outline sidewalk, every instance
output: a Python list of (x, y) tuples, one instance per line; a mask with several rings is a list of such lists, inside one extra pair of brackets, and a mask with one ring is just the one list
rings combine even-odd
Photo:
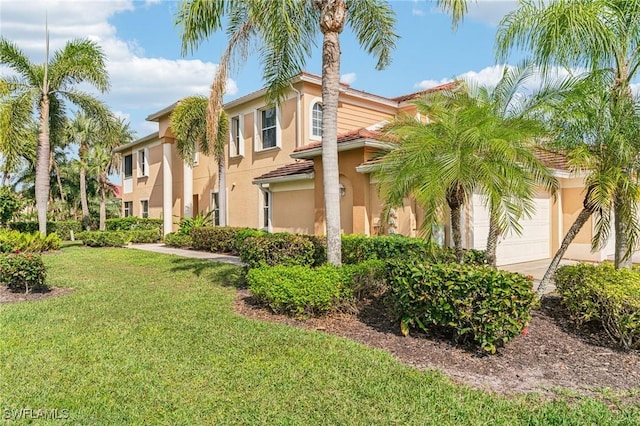
[(146, 251), (167, 254), (171, 254), (184, 257), (207, 260), (232, 264), (239, 266), (244, 266), (240, 259), (236, 256), (199, 251), (169, 247), (161, 243), (157, 243), (155, 244), (133, 244), (128, 246), (129, 248)]

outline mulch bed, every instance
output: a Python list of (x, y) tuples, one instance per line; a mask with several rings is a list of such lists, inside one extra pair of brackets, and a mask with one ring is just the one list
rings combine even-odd
[(42, 292), (35, 292), (26, 294), (24, 293), (16, 293), (12, 292), (5, 286), (0, 286), (0, 303), (8, 303), (30, 301), (35, 301), (53, 297), (57, 297), (71, 293), (75, 289), (71, 288), (61, 288), (53, 287), (48, 290), (50, 291)]
[(640, 404), (640, 351), (625, 352), (612, 348), (604, 331), (593, 328), (579, 333), (567, 317), (558, 297), (548, 296), (542, 302), (541, 307), (533, 312), (527, 334), (519, 336), (498, 351), (496, 355), (481, 354), (468, 347), (455, 344), (449, 339), (437, 334), (430, 335), (414, 333), (407, 337), (401, 335), (398, 323), (386, 315), (382, 303), (374, 301), (361, 307), (358, 314), (333, 314), (325, 317), (302, 320), (272, 313), (269, 309), (258, 305), (247, 289), (239, 289), (234, 304), (236, 312), (247, 317), (290, 325), (347, 337), (369, 346), (389, 351), (402, 362), (420, 369), (436, 369), (442, 371), (455, 381), (474, 387), (506, 394), (533, 392), (554, 396), (559, 388), (572, 390), (564, 393), (593, 396), (614, 405), (618, 403)]

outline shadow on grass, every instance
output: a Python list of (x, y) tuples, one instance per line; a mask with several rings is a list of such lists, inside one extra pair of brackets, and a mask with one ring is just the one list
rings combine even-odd
[(183, 258), (176, 258), (171, 261), (172, 263), (171, 272), (183, 271), (192, 272), (195, 276), (204, 278), (209, 281), (213, 282), (217, 282), (226, 287), (241, 288), (246, 288), (245, 273), (244, 268), (226, 263), (199, 259)]

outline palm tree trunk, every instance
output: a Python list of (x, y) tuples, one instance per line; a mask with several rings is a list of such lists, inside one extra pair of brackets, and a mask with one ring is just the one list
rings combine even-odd
[(464, 252), (462, 246), (462, 236), (460, 223), (461, 219), (461, 205), (454, 205), (451, 209), (450, 217), (451, 221), (451, 227), (454, 244), (456, 259), (458, 263), (462, 263), (464, 258)]
[(628, 242), (628, 227), (623, 218), (623, 214), (621, 213), (622, 207), (619, 202), (614, 202), (614, 216), (615, 238), (615, 268), (618, 269), (625, 268), (630, 269), (632, 265), (632, 251), (628, 254), (629, 249)]
[(106, 230), (106, 187), (107, 179), (105, 175), (101, 173), (100, 178), (100, 199), (99, 226), (99, 230), (103, 231)]
[(36, 206), (38, 215), (39, 230), (42, 235), (46, 235), (47, 229), (47, 215), (49, 190), (50, 184), (49, 177), (49, 154), (50, 150), (49, 127), (49, 112), (50, 106), (49, 97), (45, 86), (40, 103), (40, 119), (36, 166), (35, 189)]
[(90, 218), (88, 206), (86, 186), (86, 171), (83, 164), (80, 169), (80, 193), (82, 213), (82, 225), (85, 230), (89, 230), (90, 224)]
[(323, 35), (322, 56), (322, 98), (323, 108), (322, 127), (323, 131), (322, 140), (322, 156), (324, 199), (327, 245), (327, 261), (338, 267), (341, 263), (341, 238), (339, 176), (337, 144), (337, 117), (339, 90), (340, 68), (340, 52), (339, 35), (343, 30), (347, 12), (344, 0), (313, 0), (320, 11), (320, 28)]
[(59, 167), (52, 154), (52, 164), (56, 174), (56, 178), (61, 200), (64, 204), (65, 202), (65, 198), (62, 185)]
[(489, 227), (486, 250), (486, 256), (487, 262), (491, 267), (496, 267), (497, 255), (496, 257), (497, 244), (499, 236), (499, 232), (497, 224), (494, 218), (490, 218)]
[(226, 171), (224, 153), (220, 157), (218, 161), (218, 176), (219, 180), (218, 199), (219, 204), (218, 207), (218, 213), (220, 226), (227, 226), (227, 219), (226, 215), (227, 207), (226, 179)]
[(550, 264), (538, 287), (537, 292), (538, 296), (542, 296), (555, 273), (558, 268), (560, 262), (572, 241), (573, 241), (586, 222), (592, 214), (592, 210), (584, 207), (568, 231)]

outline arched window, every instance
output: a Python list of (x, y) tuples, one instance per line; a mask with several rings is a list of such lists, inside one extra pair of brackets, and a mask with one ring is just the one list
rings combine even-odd
[(312, 112), (312, 136), (317, 137), (322, 137), (322, 117), (323, 111), (321, 103), (318, 102), (313, 105)]

